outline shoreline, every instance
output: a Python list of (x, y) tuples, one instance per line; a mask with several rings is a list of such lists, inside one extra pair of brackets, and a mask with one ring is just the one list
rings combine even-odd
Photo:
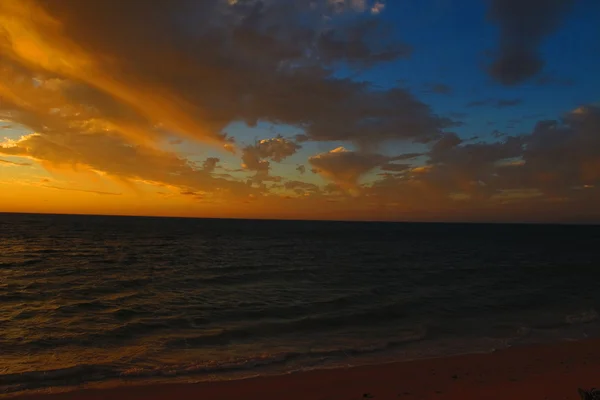
[(600, 385), (600, 338), (577, 341), (569, 341), (546, 344), (513, 347), (489, 353), (480, 353), (342, 368), (322, 369), (233, 380), (193, 383), (144, 383), (103, 388), (86, 388), (57, 393), (15, 393), (0, 397), (22, 400), (98, 400), (102, 399), (129, 400), (169, 400), (193, 398), (205, 398), (213, 400), (242, 398), (246, 400), (294, 400), (307, 399), (322, 400), (371, 398), (378, 399), (446, 399), (450, 400), (477, 399), (578, 399), (577, 387), (587, 389)]

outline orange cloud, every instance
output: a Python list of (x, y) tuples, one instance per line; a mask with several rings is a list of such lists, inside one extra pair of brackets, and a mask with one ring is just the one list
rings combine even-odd
[[(0, 6), (0, 24), (5, 38), (2, 44), (3, 52), (32, 69), (38, 69), (79, 81), (105, 92), (138, 112), (145, 117), (179, 133), (218, 142), (220, 137), (216, 132), (200, 123), (202, 110), (193, 106), (165, 88), (151, 85), (147, 82), (135, 82), (130, 76), (124, 77), (119, 70), (108, 67), (106, 61), (99, 59), (93, 51), (75, 41), (65, 33), (66, 28), (61, 21), (51, 15), (34, 1), (28, 0), (6, 0)], [(191, 113), (200, 114), (200, 118), (193, 118)], [(3, 90), (4, 95), (10, 93)]]
[[(541, 121), (531, 132), (517, 137), (507, 135), (476, 143), (446, 131), (458, 123), (435, 114), (433, 109), (402, 87), (383, 88), (335, 75), (335, 66), (343, 64), (353, 71), (412, 55), (409, 46), (378, 35), (387, 22), (376, 15), (386, 11), (382, 2), (353, 0), (297, 2), (261, 1), (228, 2), (220, 0), (191, 1), (42, 0), (5, 0), (0, 3), (0, 120), (25, 129), (28, 134), (0, 141), (0, 164), (31, 168), (1, 168), (0, 173), (5, 196), (0, 205), (8, 209), (23, 207), (39, 211), (47, 200), (49, 210), (62, 210), (173, 215), (386, 219), (500, 218), (569, 216), (574, 208), (594, 216), (594, 204), (600, 197), (600, 112), (597, 106), (583, 106), (555, 121)], [(233, 122), (258, 128), (283, 125), (298, 130), (295, 141), (269, 133), (247, 145), (249, 137), (228, 135)], [(70, 182), (39, 182), (29, 170), (41, 171), (40, 165), (56, 175), (69, 171)], [(385, 143), (413, 143), (420, 151), (397, 156)], [(207, 143), (230, 153), (211, 154)], [(493, 102), (497, 106), (515, 105), (516, 100)], [(190, 143), (200, 142), (197, 153), (189, 150)], [(243, 170), (226, 167), (243, 164)], [(316, 174), (307, 173), (306, 162)], [(334, 150), (322, 151), (325, 144)]]
[(351, 188), (356, 186), (360, 177), (376, 167), (387, 161), (387, 158), (378, 154), (369, 154), (351, 151), (348, 150), (343, 147), (339, 147), (328, 152), (316, 155), (310, 158), (309, 162), (317, 172), (339, 184), (345, 187)]
[(22, 162), (17, 162), (6, 160), (0, 159), (0, 164), (3, 164), (11, 166), (30, 166), (31, 164), (32, 163)]

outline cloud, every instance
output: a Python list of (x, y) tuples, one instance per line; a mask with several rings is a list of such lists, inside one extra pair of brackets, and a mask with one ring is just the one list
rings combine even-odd
[(496, 192), (497, 188), (494, 183), (497, 179), (498, 163), (503, 160), (517, 158), (522, 156), (524, 143), (522, 138), (514, 137), (507, 137), (503, 142), (479, 143), (470, 143), (462, 141), (459, 137), (453, 134), (448, 134), (432, 147), (429, 157), (427, 168), (417, 173), (412, 177), (424, 187), (435, 192), (438, 197), (447, 199), (457, 194), (481, 201), (485, 201)]
[[(369, 66), (376, 62), (391, 61), (400, 58), (408, 57), (412, 52), (412, 48), (405, 44), (397, 42), (390, 43), (385, 37), (386, 29), (383, 29), (380, 21), (376, 19), (370, 19), (359, 22), (355, 25), (336, 30), (330, 29), (324, 30), (317, 39), (317, 45), (324, 60), (330, 62), (336, 60), (344, 60), (364, 66)], [(368, 39), (376, 39), (384, 46), (378, 46), (376, 50), (368, 44)]]
[[(332, 137), (358, 141), (363, 128), (371, 132), (374, 142), (399, 137), (424, 139), (436, 134), (446, 122), (433, 115), (428, 107), (400, 89), (374, 90), (366, 85), (335, 77), (332, 66), (341, 63), (358, 68), (409, 56), (411, 49), (388, 36), (389, 23), (368, 14), (371, 6), (382, 11), (382, 5), (370, 2), (293, 1), (285, 2), (252, 0), (232, 2), (209, 0), (200, 2), (159, 0), (153, 2), (104, 0), (47, 2), (39, 0), (6, 0), (0, 4), (0, 54), (3, 63), (12, 63), (13, 70), (0, 75), (0, 82), (9, 82), (0, 92), (17, 105), (36, 113), (38, 119), (48, 118), (48, 111), (54, 109), (70, 123), (110, 125), (113, 132), (144, 143), (172, 133), (214, 143), (224, 142), (223, 129), (234, 121), (252, 124), (263, 121), (302, 127), (312, 140), (327, 140)], [(43, 90), (24, 98), (22, 90), (13, 90), (18, 80), (12, 79), (17, 70), (19, 75), (31, 75), (42, 83)], [(233, 143), (224, 143), (229, 152), (233, 150)], [(342, 10), (333, 9), (336, 4), (342, 4)]]
[(335, 12), (344, 12), (350, 9), (355, 11), (362, 12), (366, 10), (367, 4), (367, 0), (327, 0), (328, 6)]
[[(270, 211), (284, 192), (298, 194), (286, 204), (292, 214), (302, 207), (307, 213), (352, 210), (359, 217), (385, 211), (385, 215), (464, 216), (474, 213), (525, 215), (532, 210), (567, 210), (566, 204), (577, 210), (594, 210), (591, 206), (599, 197), (598, 107), (586, 106), (551, 121), (539, 121), (533, 131), (519, 136), (476, 134), (483, 139), (477, 143), (451, 132), (461, 115), (440, 116), (405, 87), (383, 87), (340, 77), (339, 68), (356, 73), (377, 64), (412, 56), (410, 46), (394, 39), (389, 22), (375, 14), (387, 11), (379, 1), (330, 0), (146, 1), (89, 0), (85, 1), (2, 0), (0, 6), (0, 119), (34, 133), (0, 143), (0, 155), (34, 160), (46, 167), (90, 170), (116, 180), (168, 186), (174, 195), (230, 201), (250, 199)], [(516, 84), (538, 73), (543, 62), (537, 53), (543, 39), (555, 30), (568, 8), (567, 1), (491, 0), (490, 18), (501, 30), (499, 52), (489, 72), (502, 84)], [(219, 158), (210, 157), (197, 163), (166, 149), (180, 140), (211, 143), (240, 157), (245, 169), (219, 175)], [(226, 133), (232, 123), (245, 123), (251, 126), (286, 125), (298, 131), (294, 140), (279, 136), (246, 146)], [(302, 175), (308, 168), (331, 182), (325, 187), (271, 175), (273, 164), (286, 161)], [(305, 167), (293, 157), (301, 147), (330, 145), (311, 141), (343, 143), (350, 151), (342, 147), (310, 157)], [(378, 145), (400, 141), (417, 142), (417, 152), (393, 156), (380, 154)], [(513, 107), (522, 103), (518, 98), (476, 100), (470, 107)], [(438, 82), (428, 86), (433, 93), (448, 94), (452, 89)], [(556, 84), (540, 74), (537, 84)]]
[(202, 165), (202, 170), (208, 172), (208, 173), (212, 173), (215, 169), (220, 160), (219, 158), (214, 157), (210, 157), (206, 159), (205, 159)]
[(182, 191), (178, 194), (197, 200), (202, 201), (206, 200), (206, 194), (205, 192), (201, 192), (189, 190), (185, 191)]
[(30, 166), (31, 164), (32, 163), (17, 162), (6, 160), (0, 159), (0, 164), (10, 165), (15, 166)]
[(467, 107), (474, 107), (489, 106), (499, 108), (511, 107), (519, 105), (522, 103), (522, 99), (518, 98), (513, 99), (485, 99), (473, 101), (466, 104)]
[(188, 161), (168, 152), (140, 145), (133, 146), (117, 136), (93, 135), (78, 135), (60, 134), (52, 132), (54, 134), (35, 134), (27, 135), (16, 141), (0, 144), (0, 154), (33, 158), (46, 165), (58, 168), (86, 169), (100, 171), (109, 176), (125, 180), (150, 182), (219, 193), (226, 195), (245, 196), (253, 192), (243, 183), (212, 177), (209, 172), (196, 168)]
[(257, 151), (257, 154), (262, 158), (267, 158), (276, 162), (280, 162), (284, 159), (296, 153), (301, 147), (301, 146), (290, 140), (286, 139), (281, 136), (270, 139), (264, 139), (259, 141), (254, 147)]
[(377, 14), (381, 13), (384, 9), (385, 7), (385, 3), (381, 1), (376, 1), (370, 10), (372, 14)]
[(248, 170), (266, 173), (270, 169), (270, 164), (269, 160), (276, 162), (280, 162), (286, 158), (296, 153), (302, 147), (294, 142), (281, 136), (269, 139), (262, 139), (255, 144), (244, 147), (242, 151), (242, 167)]
[[(88, 100), (87, 104), (102, 110), (104, 115), (110, 116), (113, 122), (118, 121), (123, 124), (148, 122), (150, 126), (157, 124), (174, 131), (192, 136), (198, 135), (208, 141), (218, 141), (218, 132), (195, 116), (203, 114), (203, 110), (191, 104), (184, 98), (164, 87), (161, 83), (144, 79), (144, 71), (138, 70), (140, 82), (127, 74), (126, 70), (132, 67), (133, 59), (124, 60), (118, 52), (122, 50), (132, 51), (131, 56), (141, 55), (141, 51), (130, 47), (135, 37), (117, 36), (125, 26), (120, 19), (138, 6), (132, 2), (117, 8), (117, 2), (107, 2), (94, 4), (88, 9), (73, 1), (53, 3), (8, 0), (3, 2), (0, 11), (0, 24), (3, 29), (1, 48), (3, 55), (27, 69), (36, 70), (52, 79), (67, 80), (59, 89), (64, 99), (70, 98), (72, 103), (79, 104), (76, 100), (83, 92)], [(157, 22), (159, 7), (153, 8), (140, 6), (138, 14), (152, 23)], [(132, 18), (128, 27), (141, 28), (139, 20)], [(110, 33), (97, 31), (101, 24), (111, 27)], [(109, 57), (112, 68), (104, 62)], [(89, 52), (89, 48), (94, 48), (95, 52)], [(142, 10), (153, 10), (146, 13)]]
[[(33, 158), (47, 168), (89, 169), (114, 180), (174, 186), (177, 192), (192, 192), (231, 201), (269, 195), (268, 182), (279, 182), (283, 178), (271, 175), (271, 166), (296, 153), (304, 141), (352, 141), (364, 152), (373, 152), (378, 144), (392, 139), (429, 143), (455, 122), (437, 115), (405, 88), (384, 89), (337, 76), (334, 68), (342, 65), (356, 72), (380, 63), (410, 57), (412, 48), (392, 36), (390, 23), (376, 15), (385, 11), (382, 2), (347, 3), (340, 9), (334, 9), (328, 0), (254, 1), (176, 1), (158, 0), (154, 2), (103, 0), (49, 2), (40, 0), (7, 0), (0, 2), (0, 117), (36, 133), (0, 147), (0, 154)], [(241, 157), (245, 171), (253, 171), (253, 178), (214, 174), (213, 161), (199, 166), (174, 152), (160, 147), (180, 140), (208, 142)], [(296, 141), (276, 137), (241, 149), (226, 130), (234, 122), (255, 126), (260, 122), (283, 124), (302, 129)], [(362, 167), (348, 174), (323, 166), (322, 174), (353, 180), (362, 176)]]
[(286, 158), (296, 153), (302, 147), (295, 142), (278, 135), (277, 137), (269, 139), (264, 139), (257, 142), (253, 145), (248, 145), (242, 149), (242, 168), (249, 171), (256, 171), (255, 175), (248, 182), (253, 183), (257, 183), (262, 190), (268, 189), (263, 182), (279, 182), (282, 178), (270, 175), (271, 162), (281, 162)]
[(339, 13), (344, 12), (350, 10), (357, 12), (364, 12), (368, 10), (371, 14), (379, 14), (384, 10), (385, 6), (385, 1), (358, 0), (327, 0), (327, 3), (332, 10)]
[(406, 154), (401, 154), (396, 156), (390, 157), (390, 160), (397, 161), (404, 160), (408, 160), (423, 156), (424, 155), (426, 155), (423, 153), (404, 153)]
[(441, 83), (432, 83), (425, 85), (425, 91), (431, 93), (446, 95), (452, 94), (452, 88), (449, 86), (445, 84)]
[(456, 133), (447, 133), (440, 138), (433, 146), (430, 154), (431, 154), (435, 157), (436, 154), (441, 154), (445, 152), (450, 149), (454, 148), (463, 142)]
[(295, 141), (298, 143), (302, 143), (310, 140), (310, 139), (307, 135), (303, 134), (297, 134), (299, 135), (295, 135)]
[(483, 143), (465, 144), (461, 145), (462, 141), (454, 136), (448, 135), (446, 140), (438, 142), (432, 149), (430, 156), (430, 164), (442, 164), (446, 166), (457, 167), (462, 167), (475, 173), (480, 172), (485, 165), (489, 165), (499, 160), (521, 156), (523, 151), (523, 139), (516, 137), (507, 137), (504, 142)]
[(596, 106), (587, 106), (579, 108), (568, 114), (560, 121), (542, 121), (537, 124), (531, 135), (527, 137), (527, 144), (523, 157), (525, 164), (520, 178), (522, 182), (535, 187), (546, 193), (565, 196), (573, 196), (573, 188), (587, 186), (598, 186), (600, 182), (600, 126), (600, 108)]
[(409, 164), (403, 164), (389, 163), (381, 166), (381, 170), (383, 171), (394, 172), (399, 172), (408, 170), (412, 166)]
[[(411, 93), (404, 89), (394, 88), (387, 90), (371, 90), (363, 84), (347, 81), (334, 84), (317, 99), (307, 99), (299, 110), (290, 105), (287, 109), (303, 113), (308, 112), (323, 115), (307, 126), (306, 135), (313, 141), (351, 141), (361, 147), (367, 148), (372, 145), (389, 140), (407, 140), (421, 142), (428, 142), (438, 137), (444, 129), (455, 125), (455, 121), (434, 115), (429, 107), (415, 98)], [(313, 87), (308, 83), (301, 88), (309, 92), (319, 92), (323, 89)]]
[(300, 181), (289, 181), (284, 183), (283, 187), (287, 190), (292, 190), (298, 195), (302, 195), (320, 193), (321, 191), (317, 185)]
[(452, 133), (446, 134), (432, 146), (427, 163), (423, 166), (412, 166), (399, 174), (385, 173), (371, 185), (362, 187), (362, 194), (383, 207), (397, 207), (434, 218), (444, 215), (453, 215), (471, 219), (478, 215), (489, 220), (494, 215), (507, 219), (569, 221), (579, 215), (600, 217), (595, 205), (600, 199), (600, 138), (597, 134), (600, 130), (600, 108), (586, 105), (566, 114), (562, 119), (539, 122), (531, 133), (518, 136), (503, 136), (501, 141), (491, 142), (468, 143)]
[[(343, 15), (332, 11), (329, 1), (303, 2), (239, 1), (231, 4), (220, 0), (186, 1), (126, 2), (91, 0), (85, 4), (74, 0), (56, 2), (6, 0), (0, 4), (0, 93), (3, 97), (0, 113), (38, 134), (20, 142), (19, 153), (57, 165), (80, 164), (127, 179), (146, 179), (204, 189), (213, 184), (216, 190), (236, 186), (228, 180), (213, 180), (174, 154), (159, 151), (158, 144), (177, 135), (219, 144), (227, 150), (235, 153), (234, 144), (224, 132), (225, 127), (238, 120), (253, 125), (261, 121), (300, 127), (305, 131), (302, 140), (349, 140), (366, 147), (389, 139), (434, 140), (451, 121), (438, 117), (425, 105), (404, 89), (379, 90), (367, 84), (336, 77), (332, 66), (343, 62), (354, 69), (411, 55), (409, 46), (392, 40), (386, 21), (368, 15), (372, 6), (382, 11), (382, 6), (372, 2), (362, 4), (344, 3)], [(297, 151), (299, 144), (279, 139), (248, 147), (242, 151), (243, 164), (248, 169), (267, 176), (271, 162), (278, 162)], [(117, 157), (131, 157), (138, 152), (152, 159), (133, 168), (130, 160)], [(102, 158), (83, 146), (99, 146)], [(183, 174), (171, 174), (172, 168), (186, 170)]]
[(91, 190), (87, 190), (74, 188), (70, 188), (51, 185), (42, 185), (42, 187), (58, 190), (73, 191), (93, 194), (107, 196), (118, 196), (122, 195), (121, 193), (109, 192)]
[[(124, 179), (137, 179), (203, 190), (248, 192), (246, 183), (213, 177), (174, 153), (161, 150), (160, 145), (178, 136), (214, 143), (235, 154), (235, 144), (223, 130), (234, 121), (255, 125), (260, 121), (301, 127), (307, 140), (345, 140), (373, 142), (399, 138), (426, 141), (436, 137), (448, 121), (434, 115), (429, 108), (403, 89), (377, 90), (366, 84), (336, 77), (332, 66), (342, 63), (353, 69), (410, 56), (410, 48), (387, 35), (389, 23), (370, 15), (370, 7), (382, 8), (371, 1), (334, 12), (327, 0), (309, 2), (241, 1), (228, 3), (220, 0), (157, 2), (103, 0), (50, 2), (33, 0), (7, 0), (0, 3), (0, 116), (30, 129), (36, 135), (23, 137), (15, 146), (0, 151), (33, 158), (49, 165), (82, 166)], [(271, 162), (278, 162), (297, 151), (299, 144), (278, 138), (242, 150), (245, 168), (267, 175)]]
[(489, 74), (498, 82), (505, 85), (513, 85), (518, 84), (532, 77), (542, 71), (544, 64), (538, 49), (544, 38), (558, 29), (562, 21), (567, 15), (575, 1), (571, 0), (491, 0), (489, 15), (490, 20), (500, 28), (500, 40), (498, 52), (496, 59), (489, 68)]
[(309, 162), (316, 172), (342, 186), (351, 188), (356, 186), (360, 177), (375, 168), (388, 161), (390, 158), (379, 154), (366, 153), (350, 151), (342, 147), (339, 147), (329, 152), (319, 154), (309, 158)]
[(237, 154), (236, 153), (235, 145), (231, 143), (226, 143), (224, 144), (223, 145), (223, 149), (228, 152), (233, 154)]

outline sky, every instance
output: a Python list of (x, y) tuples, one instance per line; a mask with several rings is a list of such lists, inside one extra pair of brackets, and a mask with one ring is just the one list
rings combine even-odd
[(60, 0), (0, 0), (0, 212), (23, 212), (241, 218), (428, 221), (600, 223), (600, 2), (593, 0), (152, 0)]

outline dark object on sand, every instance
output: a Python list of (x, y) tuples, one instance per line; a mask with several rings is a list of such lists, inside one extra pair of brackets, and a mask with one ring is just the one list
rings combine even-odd
[(578, 388), (578, 392), (582, 400), (600, 400), (600, 390), (595, 388), (592, 388), (588, 391)]

